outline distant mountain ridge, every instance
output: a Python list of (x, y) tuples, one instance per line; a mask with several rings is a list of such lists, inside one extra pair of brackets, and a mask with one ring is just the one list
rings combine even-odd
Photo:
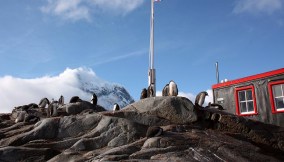
[(91, 100), (91, 96), (95, 93), (97, 95), (98, 99), (98, 105), (100, 105), (109, 110), (112, 110), (114, 104), (116, 103), (122, 108), (134, 102), (134, 100), (127, 90), (121, 85), (120, 85), (116, 83), (111, 83), (103, 80), (94, 75), (93, 77), (88, 76), (88, 77), (83, 73), (78, 73), (77, 75), (79, 83), (79, 87), (78, 88), (84, 92), (89, 94), (90, 96), (89, 102)]
[(97, 95), (98, 99), (98, 105), (100, 105), (109, 110), (111, 110), (114, 104), (115, 103), (116, 103), (122, 108), (128, 105), (129, 104), (134, 102), (134, 100), (130, 95), (126, 89), (124, 87), (117, 84), (105, 84), (107, 85), (103, 87), (97, 86), (94, 83), (93, 85), (90, 83), (82, 83), (82, 86), (79, 88), (83, 91), (90, 94), (91, 97), (94, 93)]

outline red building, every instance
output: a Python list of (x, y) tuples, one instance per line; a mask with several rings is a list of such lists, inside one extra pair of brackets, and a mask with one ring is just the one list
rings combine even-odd
[(212, 86), (213, 92), (213, 98), (214, 102), (220, 104), (225, 108), (227, 112), (241, 116), (244, 116), (254, 120), (262, 121), (262, 122), (276, 125), (280, 126), (284, 126), (284, 68), (276, 70), (267, 72), (238, 79), (222, 83), (216, 84)]

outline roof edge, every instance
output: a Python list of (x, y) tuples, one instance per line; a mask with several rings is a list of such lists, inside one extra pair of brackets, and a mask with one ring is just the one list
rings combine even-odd
[(212, 89), (215, 89), (224, 87), (237, 84), (245, 82), (259, 79), (271, 76), (278, 75), (283, 73), (284, 75), (284, 68), (279, 69), (275, 70), (262, 73), (242, 78), (229, 81), (228, 82), (220, 83), (212, 85)]

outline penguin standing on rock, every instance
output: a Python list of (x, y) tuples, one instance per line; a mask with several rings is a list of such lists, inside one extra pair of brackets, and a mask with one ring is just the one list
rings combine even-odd
[(61, 106), (65, 105), (64, 104), (64, 97), (61, 95), (58, 101), (58, 104)]
[(25, 117), (27, 114), (27, 112), (22, 110), (23, 111), (18, 111), (17, 114), (17, 118), (15, 119), (15, 123), (22, 122), (24, 121)]
[(113, 112), (121, 110), (120, 109), (120, 108), (118, 104), (116, 102), (113, 107)]
[(151, 83), (148, 87), (147, 92), (147, 97), (154, 97), (154, 91), (153, 86)]
[(202, 106), (203, 105), (205, 101), (205, 97), (209, 95), (208, 94), (206, 91), (203, 91), (201, 92), (196, 96), (195, 103), (196, 106)]
[(169, 84), (166, 84), (162, 91), (162, 96), (168, 96), (169, 94)]
[(91, 102), (93, 105), (97, 105), (97, 97), (95, 93), (92, 95)]
[(53, 101), (48, 107), (48, 112), (47, 110), (48, 117), (53, 117), (58, 115), (58, 114), (57, 110), (59, 106), (58, 101)]
[(169, 83), (169, 93), (168, 91), (169, 96), (177, 96), (178, 94), (178, 90), (177, 85), (172, 79)]
[(222, 105), (214, 103), (209, 102), (207, 107), (210, 108), (215, 108), (219, 110), (225, 110)]
[(147, 89), (145, 88), (143, 88), (140, 96), (140, 99), (144, 99), (147, 98)]
[(39, 108), (45, 108), (47, 104), (48, 106), (50, 103), (50, 101), (46, 98), (42, 98), (39, 103), (38, 106), (39, 104)]

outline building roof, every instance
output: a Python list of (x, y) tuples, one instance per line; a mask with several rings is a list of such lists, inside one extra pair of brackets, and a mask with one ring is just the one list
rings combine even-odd
[(267, 72), (254, 75), (238, 79), (229, 81), (222, 83), (220, 83), (212, 85), (212, 89), (215, 89), (229, 86), (242, 83), (245, 82), (256, 80), (264, 78), (278, 75), (283, 74), (284, 74), (284, 68), (280, 68), (282, 69), (279, 69)]

